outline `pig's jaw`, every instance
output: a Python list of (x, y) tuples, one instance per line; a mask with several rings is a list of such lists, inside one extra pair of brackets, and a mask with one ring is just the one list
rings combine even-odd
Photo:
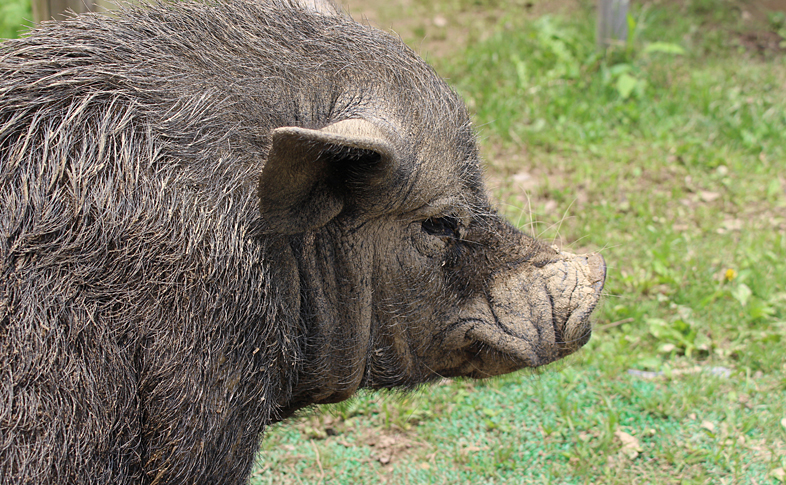
[(589, 340), (591, 332), (590, 314), (598, 302), (605, 279), (605, 262), (600, 255), (579, 256), (561, 252), (558, 259), (540, 268), (517, 268), (496, 275), (490, 284), (487, 296), (479, 297), (463, 309), (457, 323), (452, 325), (445, 339), (463, 355), (463, 362), (452, 368), (447, 374), (484, 377), (502, 374), (521, 368), (542, 366), (575, 352)]

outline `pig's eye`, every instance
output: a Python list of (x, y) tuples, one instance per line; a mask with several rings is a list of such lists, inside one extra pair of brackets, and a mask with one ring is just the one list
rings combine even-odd
[(457, 237), (458, 221), (457, 219), (450, 217), (440, 217), (438, 218), (430, 218), (422, 222), (422, 229), (427, 233), (434, 236), (443, 237)]

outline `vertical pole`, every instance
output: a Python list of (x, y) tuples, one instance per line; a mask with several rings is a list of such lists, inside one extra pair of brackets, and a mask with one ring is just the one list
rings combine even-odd
[(598, 11), (596, 37), (598, 49), (604, 50), (611, 45), (623, 43), (627, 40), (628, 32), (627, 13), (628, 15), (629, 0), (598, 0)]
[(33, 18), (36, 23), (46, 20), (54, 19), (59, 20), (63, 18), (62, 14), (69, 9), (76, 13), (82, 13), (90, 11), (96, 11), (97, 3), (93, 0), (32, 0), (32, 6)]

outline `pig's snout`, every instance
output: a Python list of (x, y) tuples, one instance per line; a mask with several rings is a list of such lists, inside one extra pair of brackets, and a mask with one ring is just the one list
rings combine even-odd
[(555, 344), (559, 349), (560, 357), (574, 352), (589, 341), (591, 334), (590, 315), (600, 299), (606, 276), (606, 264), (602, 256), (597, 253), (586, 255), (575, 255), (568, 253), (561, 253), (563, 259), (553, 264), (557, 267), (552, 271), (546, 270), (547, 278), (547, 291), (552, 301), (555, 331)]
[(472, 348), (477, 342), (494, 354), (506, 357), (485, 358), (484, 353), (475, 354), (472, 360), (484, 360), (474, 365), (490, 375), (508, 372), (514, 368), (542, 366), (571, 354), (587, 343), (591, 335), (590, 315), (600, 298), (606, 275), (605, 261), (599, 254), (579, 255), (558, 251), (554, 260), (540, 267), (525, 264), (495, 276), (489, 287), (488, 296), (478, 299), (464, 310), (459, 328), (465, 329), (464, 342)]

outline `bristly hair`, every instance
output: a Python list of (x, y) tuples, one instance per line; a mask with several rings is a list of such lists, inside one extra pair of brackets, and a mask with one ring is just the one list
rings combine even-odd
[[(5, 376), (0, 407), (0, 468), (5, 471), (0, 484), (25, 476), (37, 483), (108, 483), (177, 482), (191, 476), (226, 483), (239, 482), (248, 470), (262, 426), (281, 417), (275, 403), (285, 401), (301, 364), (303, 322), (298, 314), (299, 296), (283, 293), (268, 263), (282, 241), (260, 242), (253, 232), (259, 218), (253, 186), (268, 151), (270, 129), (284, 125), (318, 128), (343, 119), (372, 116), (416, 143), (451, 125), (469, 128), (467, 115), (456, 95), (400, 40), (356, 23), (329, 2), (180, 2), (122, 6), (117, 16), (86, 14), (33, 29), (28, 37), (0, 43), (0, 354), (0, 374)], [(155, 416), (167, 409), (182, 410), (165, 426), (184, 431), (196, 401), (214, 408), (197, 411), (210, 418), (198, 426), (203, 433), (225, 433), (211, 439), (217, 448), (200, 453), (166, 448), (206, 441), (198, 436), (183, 437), (181, 445), (142, 426), (143, 416)], [(168, 466), (160, 477), (142, 475), (161, 450), (170, 456), (192, 457)], [(199, 395), (207, 377), (223, 382), (209, 399)], [(225, 393), (244, 397), (241, 405), (224, 409)], [(431, 104), (392, 103), (390, 99), (431, 99)], [(480, 183), (470, 159), (464, 173)], [(243, 427), (221, 425), (227, 420), (242, 420)], [(404, 130), (399, 119), (416, 119)], [(226, 368), (235, 369), (232, 375), (214, 375)]]

